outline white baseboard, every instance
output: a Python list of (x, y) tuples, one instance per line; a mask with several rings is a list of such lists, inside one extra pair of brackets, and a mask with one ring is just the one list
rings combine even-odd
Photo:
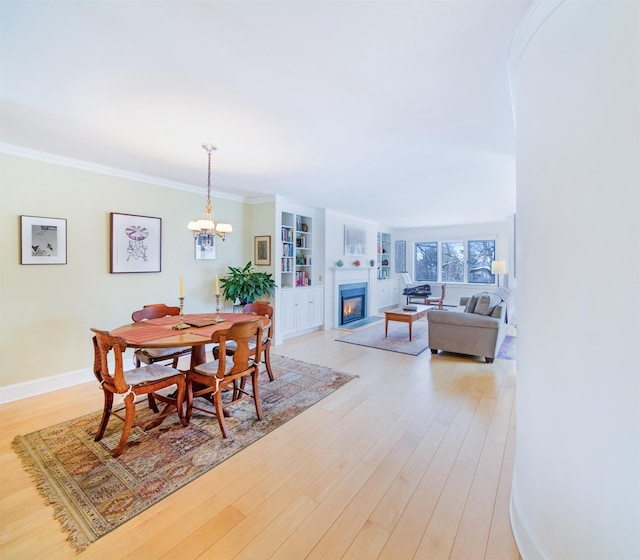
[[(33, 380), (3, 387), (0, 387), (0, 404), (3, 404), (42, 394), (88, 382), (93, 382), (97, 384), (92, 368), (84, 368), (76, 371)], [(178, 365), (178, 369), (189, 369), (190, 358), (187, 356), (180, 358)], [(206, 351), (210, 354), (210, 348), (214, 345), (205, 345)], [(131, 358), (131, 363), (133, 368), (133, 363)], [(113, 367), (112, 362), (109, 367)]]
[(518, 495), (516, 480), (516, 474), (514, 468), (510, 504), (510, 517), (512, 530), (520, 556), (524, 560), (547, 560), (548, 556), (544, 553), (533, 533), (521, 505)]
[(73, 386), (95, 380), (92, 368), (86, 368), (76, 371), (20, 383), (3, 387), (0, 387), (0, 404), (3, 404), (30, 397)]

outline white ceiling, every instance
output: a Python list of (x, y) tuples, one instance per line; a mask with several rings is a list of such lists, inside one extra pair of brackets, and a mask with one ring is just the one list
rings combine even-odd
[(509, 42), (532, 0), (242, 0), (226, 1), (0, 0), (1, 40), (1, 73), (0, 142), (104, 165), (181, 184), (206, 187), (206, 154), (200, 145), (207, 142), (219, 147), (213, 158), (214, 208), (217, 191), (252, 197), (280, 194), (307, 205), (330, 209), (396, 226), (442, 225), (502, 220), (515, 211), (514, 134), (506, 67)]

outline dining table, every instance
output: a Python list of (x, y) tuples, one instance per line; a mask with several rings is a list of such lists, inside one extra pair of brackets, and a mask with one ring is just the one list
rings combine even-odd
[[(189, 369), (193, 369), (197, 366), (206, 362), (206, 345), (218, 342), (219, 334), (231, 327), (234, 323), (258, 319), (262, 324), (264, 330), (270, 326), (270, 320), (267, 316), (245, 313), (196, 313), (192, 314), (175, 315), (139, 321), (124, 325), (111, 330), (110, 334), (124, 339), (128, 347), (139, 348), (174, 348), (191, 347), (191, 352)], [(151, 428), (161, 424), (176, 405), (168, 404), (157, 418), (144, 429)], [(225, 417), (229, 413), (225, 408)]]

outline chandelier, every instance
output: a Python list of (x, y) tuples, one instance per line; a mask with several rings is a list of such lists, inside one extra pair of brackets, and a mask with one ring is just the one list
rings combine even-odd
[(211, 242), (214, 235), (218, 236), (224, 241), (227, 233), (231, 233), (233, 229), (231, 224), (221, 223), (215, 224), (211, 200), (211, 156), (212, 152), (216, 151), (216, 147), (206, 144), (202, 146), (208, 154), (208, 169), (207, 192), (207, 202), (202, 219), (188, 222), (188, 229), (192, 230), (194, 234), (194, 238), (201, 238), (203, 242)]

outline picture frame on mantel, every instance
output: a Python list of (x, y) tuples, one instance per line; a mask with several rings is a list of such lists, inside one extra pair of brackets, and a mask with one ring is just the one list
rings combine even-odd
[(155, 217), (116, 213), (111, 213), (110, 264), (110, 273), (138, 273), (161, 272), (162, 219)]
[(271, 236), (267, 235), (262, 236), (254, 236), (254, 264), (257, 266), (271, 266)]
[(344, 252), (345, 256), (362, 256), (366, 254), (366, 229), (352, 226), (345, 225), (344, 234)]
[(67, 264), (67, 220), (63, 218), (40, 217), (20, 215), (21, 243), (21, 264), (25, 265), (42, 264)]

